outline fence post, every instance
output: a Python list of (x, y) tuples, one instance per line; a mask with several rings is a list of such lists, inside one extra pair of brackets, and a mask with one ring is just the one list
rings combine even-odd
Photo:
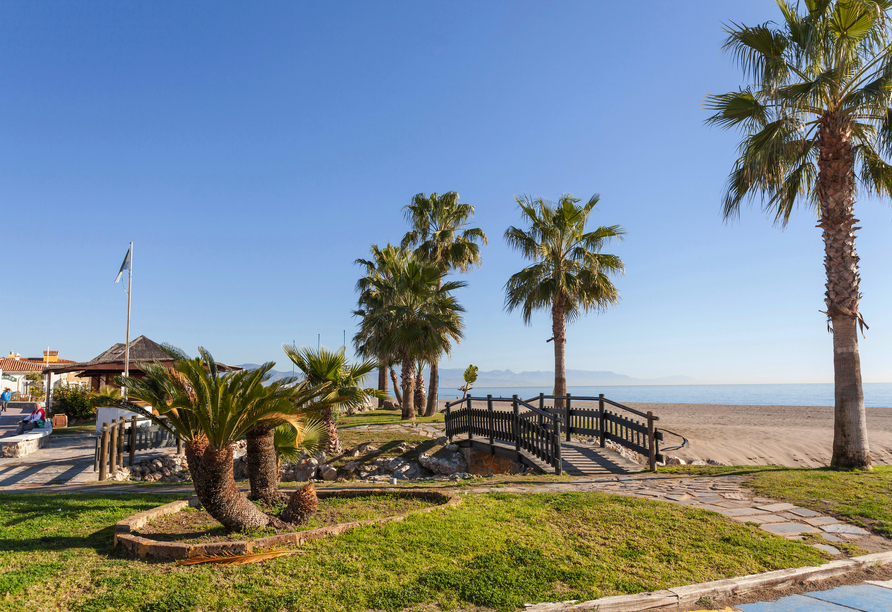
[[(560, 418), (557, 414), (553, 414), (553, 431), (554, 441), (553, 448), (555, 465), (554, 463), (556, 475), (562, 475), (561, 443), (560, 428), (560, 423), (559, 425)], [(569, 422), (566, 430), (568, 431), (567, 436), (569, 440)]]
[(129, 440), (130, 449), (129, 450), (129, 464), (131, 467), (134, 465), (135, 459), (136, 433), (137, 421), (137, 417), (135, 414), (131, 419), (131, 426)]
[(113, 476), (117, 468), (117, 459), (116, 455), (117, 443), (117, 421), (115, 420), (110, 425), (108, 445), (108, 464)]
[(489, 415), (489, 440), (491, 448), (494, 444), (494, 410), (493, 406), (492, 395), (488, 393), (487, 398), (487, 408)]
[(654, 422), (653, 412), (648, 410), (647, 415), (648, 442), (649, 458), (649, 467), (651, 471), (656, 471), (656, 446)]
[(600, 440), (600, 447), (605, 449), (606, 443), (606, 420), (604, 412), (605, 408), (604, 399), (604, 394), (599, 394), (599, 418)]
[(468, 422), (468, 439), (473, 441), (473, 423), (472, 406), (472, 402), (471, 397), (468, 397), (467, 402), (467, 406), (468, 410), (467, 414)]
[(518, 395), (513, 395), (513, 406), (514, 424), (515, 446), (515, 451), (519, 453), (521, 445), (520, 434), (520, 421), (519, 412)]
[(447, 402), (446, 406), (445, 424), (446, 433), (450, 444), (453, 440), (451, 424), (452, 426), (450, 415), (451, 417), (451, 402)]
[(126, 421), (124, 417), (120, 417), (119, 421), (118, 430), (118, 439), (117, 460), (118, 464), (117, 467), (121, 470), (124, 466), (123, 450), (124, 444), (124, 433), (125, 425)]
[(107, 477), (108, 442), (109, 432), (109, 428), (107, 423), (103, 423), (101, 430), (101, 436), (99, 460), (99, 481), (104, 481)]
[(571, 430), (570, 426), (571, 420), (571, 395), (568, 391), (567, 395), (566, 414), (566, 441), (569, 442), (571, 441)]

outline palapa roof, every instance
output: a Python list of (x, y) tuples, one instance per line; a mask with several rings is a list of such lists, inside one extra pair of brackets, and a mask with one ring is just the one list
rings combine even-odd
[[(93, 372), (123, 372), (125, 357), (125, 343), (117, 343), (90, 361), (71, 365), (45, 367), (44, 372), (60, 373), (81, 371), (86, 373)], [(163, 350), (162, 346), (143, 335), (130, 342), (129, 359), (131, 371), (136, 370), (134, 366), (135, 362), (173, 362), (172, 358)], [(238, 366), (229, 366), (221, 363), (217, 363), (218, 368), (223, 371), (240, 370)]]

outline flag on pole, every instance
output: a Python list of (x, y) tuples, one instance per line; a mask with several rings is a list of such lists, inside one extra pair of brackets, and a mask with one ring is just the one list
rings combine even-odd
[(123, 262), (115, 280), (115, 283), (118, 283), (121, 279), (122, 275), (125, 270), (129, 271), (131, 264), (131, 248), (128, 248), (128, 251)]

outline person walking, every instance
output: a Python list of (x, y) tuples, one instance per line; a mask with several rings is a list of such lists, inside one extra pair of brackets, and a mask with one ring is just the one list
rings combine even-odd
[(7, 411), (8, 403), (11, 399), (11, 393), (9, 388), (7, 386), (0, 395), (0, 413)]

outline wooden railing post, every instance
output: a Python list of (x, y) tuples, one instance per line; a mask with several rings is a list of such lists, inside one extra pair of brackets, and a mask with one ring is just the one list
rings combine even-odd
[(571, 441), (571, 429), (570, 425), (571, 421), (571, 395), (568, 391), (567, 396), (566, 409), (566, 441), (569, 442)]
[(136, 433), (137, 421), (137, 417), (135, 414), (131, 419), (131, 426), (129, 440), (129, 466), (133, 466), (135, 462)]
[(487, 407), (489, 419), (489, 442), (491, 446), (494, 445), (494, 410), (492, 398), (492, 394), (487, 394)]
[(519, 412), (518, 395), (513, 395), (513, 399), (512, 401), (513, 407), (514, 423), (515, 445), (515, 451), (519, 452), (521, 447), (520, 430), (520, 419)]
[(123, 458), (124, 436), (124, 432), (125, 426), (126, 421), (124, 417), (120, 417), (119, 421), (118, 430), (118, 434), (117, 465), (118, 469), (123, 468), (124, 459)]
[(467, 402), (467, 407), (468, 429), (468, 439), (473, 441), (473, 428), (472, 405), (472, 401), (470, 397), (468, 397)]
[(653, 411), (647, 411), (647, 419), (649, 462), (649, 467), (651, 471), (656, 471), (656, 444)]
[(104, 481), (107, 477), (108, 443), (109, 433), (109, 428), (107, 423), (103, 423), (101, 430), (101, 436), (99, 460), (99, 481)]
[[(553, 447), (555, 472), (557, 476), (562, 474), (561, 444), (560, 427), (560, 418), (557, 414), (553, 414), (553, 432), (554, 442)], [(567, 429), (567, 435), (569, 440), (569, 423)]]
[(599, 416), (600, 424), (599, 422), (600, 436), (600, 447), (605, 449), (606, 443), (606, 422), (605, 413), (604, 394), (599, 394)]
[(453, 439), (452, 433), (451, 412), (451, 402), (447, 402), (446, 406), (445, 427), (449, 443), (452, 443)]
[(117, 421), (112, 421), (109, 432), (108, 449), (108, 465), (113, 476), (117, 468), (117, 458), (116, 454), (117, 446)]

